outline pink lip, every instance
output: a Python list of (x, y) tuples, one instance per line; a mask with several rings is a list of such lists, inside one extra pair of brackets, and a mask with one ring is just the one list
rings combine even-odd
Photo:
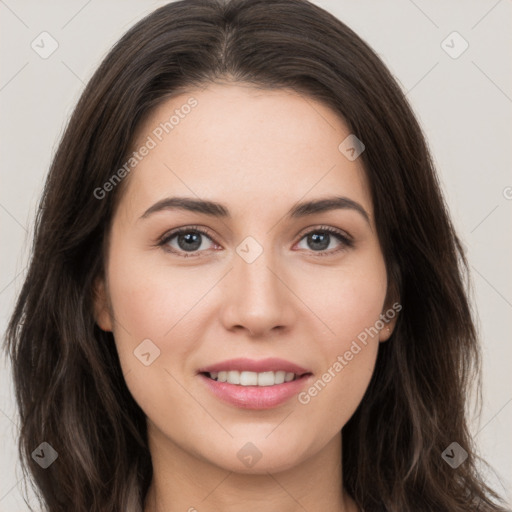
[(237, 358), (218, 363), (199, 369), (198, 373), (214, 372), (235, 370), (240, 371), (250, 371), (259, 373), (267, 371), (283, 371), (296, 374), (298, 377), (306, 373), (311, 373), (310, 371), (288, 361), (277, 358), (270, 358), (258, 360), (253, 360), (245, 358)]
[(230, 404), (240, 408), (251, 409), (266, 409), (278, 406), (285, 402), (293, 396), (299, 393), (301, 389), (305, 386), (312, 376), (312, 374), (308, 374), (289, 382), (271, 386), (245, 386), (216, 381), (203, 374), (198, 375), (208, 387), (217, 397)]

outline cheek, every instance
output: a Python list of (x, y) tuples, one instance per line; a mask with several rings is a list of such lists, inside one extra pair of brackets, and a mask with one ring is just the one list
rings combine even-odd
[(200, 274), (192, 269), (186, 271), (177, 267), (173, 268), (162, 263), (148, 264), (149, 258), (142, 253), (130, 256), (125, 253), (121, 256), (120, 251), (111, 253), (109, 276), (110, 295), (116, 319), (129, 333), (133, 341), (146, 338), (161, 340), (173, 330), (178, 330), (181, 325), (187, 322), (189, 312), (196, 314), (207, 306), (208, 302), (201, 300), (218, 280), (214, 272)]
[[(375, 300), (375, 308), (368, 307), (367, 303), (357, 301), (340, 314), (340, 320), (330, 319), (338, 334), (334, 340), (332, 336), (321, 339), (317, 350), (322, 353), (323, 365), (315, 375), (309, 386), (298, 396), (299, 402), (308, 410), (308, 430), (321, 431), (328, 437), (340, 431), (357, 409), (365, 393), (373, 374), (379, 347), (378, 330), (374, 327), (380, 313), (379, 301)], [(360, 312), (352, 306), (360, 305)]]
[[(196, 320), (208, 314), (209, 303), (207, 293), (218, 280), (214, 272), (200, 274), (160, 264), (148, 264), (148, 255), (130, 253), (130, 248), (118, 248), (110, 253), (109, 268), (109, 291), (115, 318), (115, 342), (127, 385), (133, 397), (148, 417), (157, 418), (162, 417), (162, 412), (170, 403), (181, 404), (183, 410), (190, 401), (190, 395), (180, 386), (182, 365), (196, 348), (200, 336), (198, 331), (202, 324)], [(149, 352), (149, 365), (145, 365), (142, 355)]]
[(343, 427), (355, 411), (364, 395), (373, 374), (379, 346), (378, 328), (386, 293), (387, 283), (385, 265), (382, 259), (377, 253), (368, 258), (360, 258), (328, 275), (317, 274), (314, 280), (305, 283), (302, 293), (308, 295), (308, 304), (327, 327), (322, 335), (315, 339), (323, 364), (315, 379), (299, 398), (299, 402), (309, 411), (308, 417), (313, 429), (325, 428), (327, 435), (332, 435)]
[(387, 282), (385, 264), (379, 253), (368, 252), (360, 257), (347, 258), (346, 264), (331, 269), (313, 272), (301, 272), (301, 279), (296, 281), (295, 286), (297, 293), (305, 302), (324, 327), (322, 337), (326, 342), (325, 353), (330, 353), (333, 349), (342, 350), (345, 343), (355, 338), (367, 328), (374, 326), (382, 311), (386, 294)]
[(299, 402), (304, 406), (307, 413), (308, 428), (313, 432), (322, 432), (326, 438), (330, 438), (343, 428), (357, 409), (365, 393), (373, 373), (378, 350), (378, 343), (374, 342), (366, 345), (357, 341), (346, 344), (337, 354), (333, 353), (329, 364), (325, 367), (325, 371), (317, 376), (299, 397)]
[(148, 264), (147, 256), (130, 254), (129, 247), (125, 251), (116, 249), (110, 253), (109, 268), (109, 285), (110, 297), (115, 318), (114, 336), (116, 347), (127, 385), (133, 397), (149, 417), (158, 417), (167, 401), (186, 401), (187, 397), (178, 383), (182, 377), (173, 378), (182, 372), (181, 364), (189, 359), (201, 337), (199, 331), (201, 324), (196, 321), (198, 315), (205, 316), (209, 303), (207, 293), (216, 281), (213, 272), (199, 280), (189, 273), (158, 264)]

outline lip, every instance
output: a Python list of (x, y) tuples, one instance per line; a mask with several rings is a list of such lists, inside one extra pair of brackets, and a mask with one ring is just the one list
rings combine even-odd
[(254, 410), (268, 409), (279, 406), (287, 401), (293, 396), (298, 394), (302, 388), (304, 388), (311, 379), (313, 375), (310, 373), (305, 374), (295, 380), (271, 386), (245, 386), (216, 381), (201, 373), (200, 372), (199, 377), (216, 397), (231, 405), (245, 409), (256, 409)]
[(296, 374), (299, 377), (307, 373), (313, 373), (308, 370), (294, 363), (278, 358), (269, 358), (258, 360), (254, 360), (246, 358), (238, 358), (224, 361), (199, 369), (198, 373), (214, 372), (235, 370), (240, 371), (250, 371), (259, 373), (269, 371), (284, 371)]

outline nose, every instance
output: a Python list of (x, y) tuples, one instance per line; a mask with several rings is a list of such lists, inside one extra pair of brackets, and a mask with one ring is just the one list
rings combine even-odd
[(291, 327), (297, 320), (297, 301), (287, 282), (287, 274), (271, 255), (271, 250), (265, 250), (256, 260), (249, 263), (235, 253), (232, 269), (223, 283), (223, 303), (221, 315), (221, 319), (224, 326), (228, 331), (241, 330), (246, 330), (254, 337), (263, 337), (268, 336), (274, 331), (282, 331)]

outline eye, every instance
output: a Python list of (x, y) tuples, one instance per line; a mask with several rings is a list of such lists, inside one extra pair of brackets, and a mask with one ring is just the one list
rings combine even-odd
[(163, 249), (169, 252), (177, 253), (183, 257), (197, 256), (194, 254), (185, 254), (190, 253), (202, 252), (209, 248), (204, 245), (205, 238), (213, 242), (212, 239), (206, 230), (197, 226), (192, 226), (190, 227), (180, 228), (165, 234), (158, 243)]
[[(354, 243), (352, 239), (339, 230), (328, 226), (322, 226), (306, 233), (301, 239), (301, 241), (306, 239), (306, 243), (312, 251), (318, 253), (316, 256), (326, 256), (334, 254), (347, 249), (353, 247)], [(339, 248), (325, 252), (329, 247), (334, 238), (334, 239), (338, 241)]]
[[(158, 241), (157, 245), (162, 247), (165, 251), (177, 254), (182, 257), (197, 257), (202, 252), (212, 247), (205, 246), (205, 239), (207, 239), (215, 245), (211, 236), (207, 230), (198, 226), (190, 226), (176, 229), (163, 235), (163, 237)], [(338, 253), (349, 248), (353, 247), (354, 243), (352, 239), (341, 231), (328, 226), (320, 226), (302, 236), (299, 243), (305, 239), (309, 247), (306, 247), (314, 252), (316, 256), (326, 256)], [(333, 241), (333, 237), (337, 241), (339, 246), (337, 249), (326, 251)]]

